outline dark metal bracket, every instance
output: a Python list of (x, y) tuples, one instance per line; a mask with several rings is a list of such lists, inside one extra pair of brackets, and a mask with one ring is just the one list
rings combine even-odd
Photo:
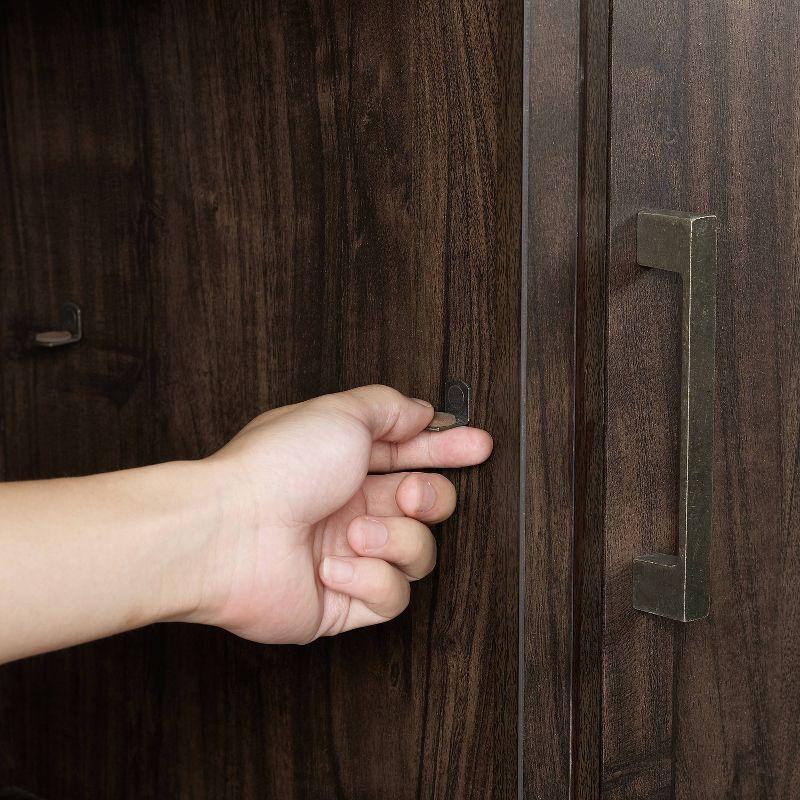
[(643, 211), (638, 214), (637, 235), (637, 259), (640, 266), (679, 273), (683, 284), (682, 315), (682, 379), (681, 387), (679, 505), (677, 554), (656, 553), (637, 556), (633, 564), (633, 604), (636, 609), (683, 622), (700, 619), (709, 612), (710, 547), (712, 527), (714, 428), (715, 297), (717, 257), (717, 217), (674, 211)]

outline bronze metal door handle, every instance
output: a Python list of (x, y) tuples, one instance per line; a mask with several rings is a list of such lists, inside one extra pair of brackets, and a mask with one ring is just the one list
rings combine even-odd
[(681, 391), (678, 540), (677, 555), (658, 553), (635, 557), (634, 563), (633, 605), (636, 609), (685, 622), (702, 618), (709, 612), (709, 565), (712, 522), (714, 423), (715, 291), (717, 252), (717, 216), (673, 211), (640, 211), (637, 222), (637, 261), (642, 266), (676, 272), (682, 276), (682, 368)]

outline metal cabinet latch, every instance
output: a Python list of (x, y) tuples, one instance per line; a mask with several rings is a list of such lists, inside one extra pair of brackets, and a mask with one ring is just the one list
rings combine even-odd
[(82, 336), (81, 310), (75, 303), (67, 302), (62, 306), (60, 316), (60, 329), (35, 333), (34, 342), (36, 346), (51, 348), (79, 342)]
[(470, 387), (462, 381), (454, 380), (447, 382), (445, 389), (445, 407), (443, 411), (437, 411), (427, 431), (444, 431), (456, 427), (469, 425), (471, 396)]

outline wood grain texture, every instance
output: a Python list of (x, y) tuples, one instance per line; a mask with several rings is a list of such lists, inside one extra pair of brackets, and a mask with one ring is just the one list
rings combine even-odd
[(575, 287), (579, 193), (578, 153), (580, 114), (578, 86), (579, 76), (580, 19), (577, 4), (569, 2), (531, 2), (527, 15), (527, 95), (525, 99), (528, 121), (525, 144), (526, 218), (523, 253), (527, 272), (527, 330), (525, 440), (524, 636), (522, 714), (523, 797), (565, 800), (570, 797), (572, 641), (571, 618), (573, 562), (573, 468), (575, 377)]
[[(800, 299), (797, 188), (800, 183), (800, 78), (795, 67), (800, 23), (794, 3), (691, 2), (618, 0), (613, 9), (610, 211), (611, 234), (607, 373), (608, 391), (603, 767), (603, 795), (609, 798), (750, 799), (797, 797), (800, 774), (797, 709), (800, 705), (800, 639), (798, 481)], [(719, 225), (716, 445), (711, 615), (687, 626), (635, 612), (631, 606), (631, 561), (636, 554), (676, 548), (679, 351), (679, 286), (672, 276), (635, 266), (635, 213), (646, 206), (718, 213)]]
[[(0, 203), (0, 277), (2, 281), (3, 443), (7, 479), (112, 469), (166, 459), (199, 457), (213, 451), (253, 415), (266, 408), (375, 380), (436, 400), (447, 377), (463, 378), (475, 388), (475, 421), (491, 430), (497, 446), (489, 466), (453, 474), (462, 498), (458, 514), (438, 532), (441, 567), (415, 589), (411, 610), (393, 623), (301, 648), (256, 646), (215, 630), (166, 624), (0, 669), (0, 784), (18, 784), (45, 797), (174, 798), (508, 798), (516, 793), (519, 264), (522, 2), (246, 2), (29, 2), (0, 10), (0, 62), (4, 122)], [(50, 327), (61, 302), (69, 297), (84, 307), (85, 341), (73, 349), (33, 354), (24, 344), (31, 327)]]
[(578, 239), (575, 315), (575, 498), (575, 524), (572, 587), (572, 800), (595, 800), (599, 796), (603, 740), (602, 721), (603, 633), (603, 553), (604, 547), (606, 371), (605, 354), (608, 264), (607, 185), (608, 155), (608, 71), (610, 11), (609, 0), (583, 0), (581, 19), (581, 73), (583, 77), (581, 97)]
[(606, 0), (585, 0), (580, 3), (531, 3), (529, 24), (527, 170), (528, 363), (527, 368), (524, 684), (523, 713), (524, 798), (597, 798), (600, 784), (602, 672), (602, 574), (604, 475), (604, 361), (607, 243), (607, 85), (609, 8)]

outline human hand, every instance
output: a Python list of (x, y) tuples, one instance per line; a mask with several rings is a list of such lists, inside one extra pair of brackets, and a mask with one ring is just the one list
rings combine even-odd
[(399, 615), (409, 602), (410, 582), (428, 574), (436, 563), (436, 544), (428, 525), (448, 518), (454, 511), (457, 495), (451, 482), (441, 474), (404, 472), (413, 468), (458, 467), (482, 463), (490, 454), (493, 440), (484, 430), (462, 427), (439, 433), (425, 432), (435, 412), (429, 403), (408, 398), (387, 386), (368, 386), (273, 410), (257, 417), (206, 462), (216, 472), (222, 498), (222, 522), (207, 544), (198, 592), (199, 604), (185, 619), (220, 626), (246, 638), (267, 643), (306, 643), (315, 638), (385, 621)]

